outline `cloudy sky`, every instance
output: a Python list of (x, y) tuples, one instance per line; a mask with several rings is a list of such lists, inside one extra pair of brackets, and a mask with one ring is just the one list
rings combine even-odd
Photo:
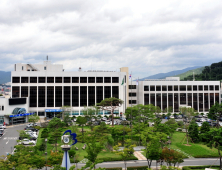
[(45, 60), (47, 55), (52, 62), (63, 64), (65, 71), (76, 71), (80, 65), (85, 70), (106, 70), (119, 71), (120, 67), (128, 66), (134, 77), (144, 77), (155, 74), (178, 70), (193, 66), (202, 66), (209, 65), (214, 62), (222, 61), (222, 4), (221, 0), (127, 0), (61, 0), (0, 0), (0, 70), (5, 71), (12, 71), (15, 63), (41, 63)]

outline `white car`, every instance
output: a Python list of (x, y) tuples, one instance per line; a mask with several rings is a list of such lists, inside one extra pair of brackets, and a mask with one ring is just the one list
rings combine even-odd
[(29, 144), (35, 145), (36, 143), (34, 140), (24, 139), (21, 141), (21, 144), (26, 145), (31, 145)]
[(6, 125), (0, 124), (0, 129), (6, 129)]
[(30, 136), (38, 138), (38, 137), (37, 133), (30, 130), (26, 130), (28, 131), (25, 131), (25, 133), (30, 135)]
[(26, 125), (26, 127), (30, 127), (37, 126), (37, 123), (32, 124), (34, 123), (30, 123)]
[(111, 123), (109, 122), (111, 121), (107, 120), (106, 119), (105, 124), (109, 125)]
[[(115, 120), (114, 123), (113, 121), (114, 125), (117, 125), (117, 122)], [(110, 120), (110, 125), (112, 125), (112, 120), (111, 122)]]
[(171, 115), (170, 118), (173, 119), (175, 118), (174, 115)]
[(100, 120), (105, 121), (108, 119), (105, 117), (104, 117)]
[(202, 126), (202, 123), (198, 122), (196, 122), (199, 128), (200, 127)]

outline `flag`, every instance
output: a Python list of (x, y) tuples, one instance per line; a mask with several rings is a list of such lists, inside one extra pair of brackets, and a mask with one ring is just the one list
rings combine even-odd
[(129, 76), (129, 79), (131, 79), (131, 73)]
[(124, 85), (124, 79), (123, 77), (122, 84), (120, 85)]
[(138, 80), (137, 78), (136, 85), (138, 85)]

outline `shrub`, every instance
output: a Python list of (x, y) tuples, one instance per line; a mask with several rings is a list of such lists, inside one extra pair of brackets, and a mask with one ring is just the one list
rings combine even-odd
[(149, 168), (146, 166), (143, 166), (139, 167), (127, 167), (127, 170), (147, 170)]
[(40, 130), (42, 128), (39, 126), (34, 126), (35, 129)]
[[(122, 158), (120, 157), (114, 157), (116, 158), (109, 157), (105, 157), (103, 158), (98, 158), (97, 160), (105, 162), (118, 161), (122, 161)], [(127, 160), (137, 160), (139, 159), (134, 156), (131, 157), (127, 158)]]

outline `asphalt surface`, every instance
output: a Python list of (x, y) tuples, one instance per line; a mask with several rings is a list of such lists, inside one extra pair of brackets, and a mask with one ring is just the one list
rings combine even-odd
[(6, 157), (7, 153), (12, 153), (14, 149), (14, 147), (16, 144), (17, 143), (16, 140), (18, 140), (19, 136), (19, 132), (16, 130), (25, 130), (23, 129), (27, 126), (25, 125), (15, 125), (13, 126), (8, 126), (5, 130), (5, 131), (4, 135), (0, 137), (0, 156)]

